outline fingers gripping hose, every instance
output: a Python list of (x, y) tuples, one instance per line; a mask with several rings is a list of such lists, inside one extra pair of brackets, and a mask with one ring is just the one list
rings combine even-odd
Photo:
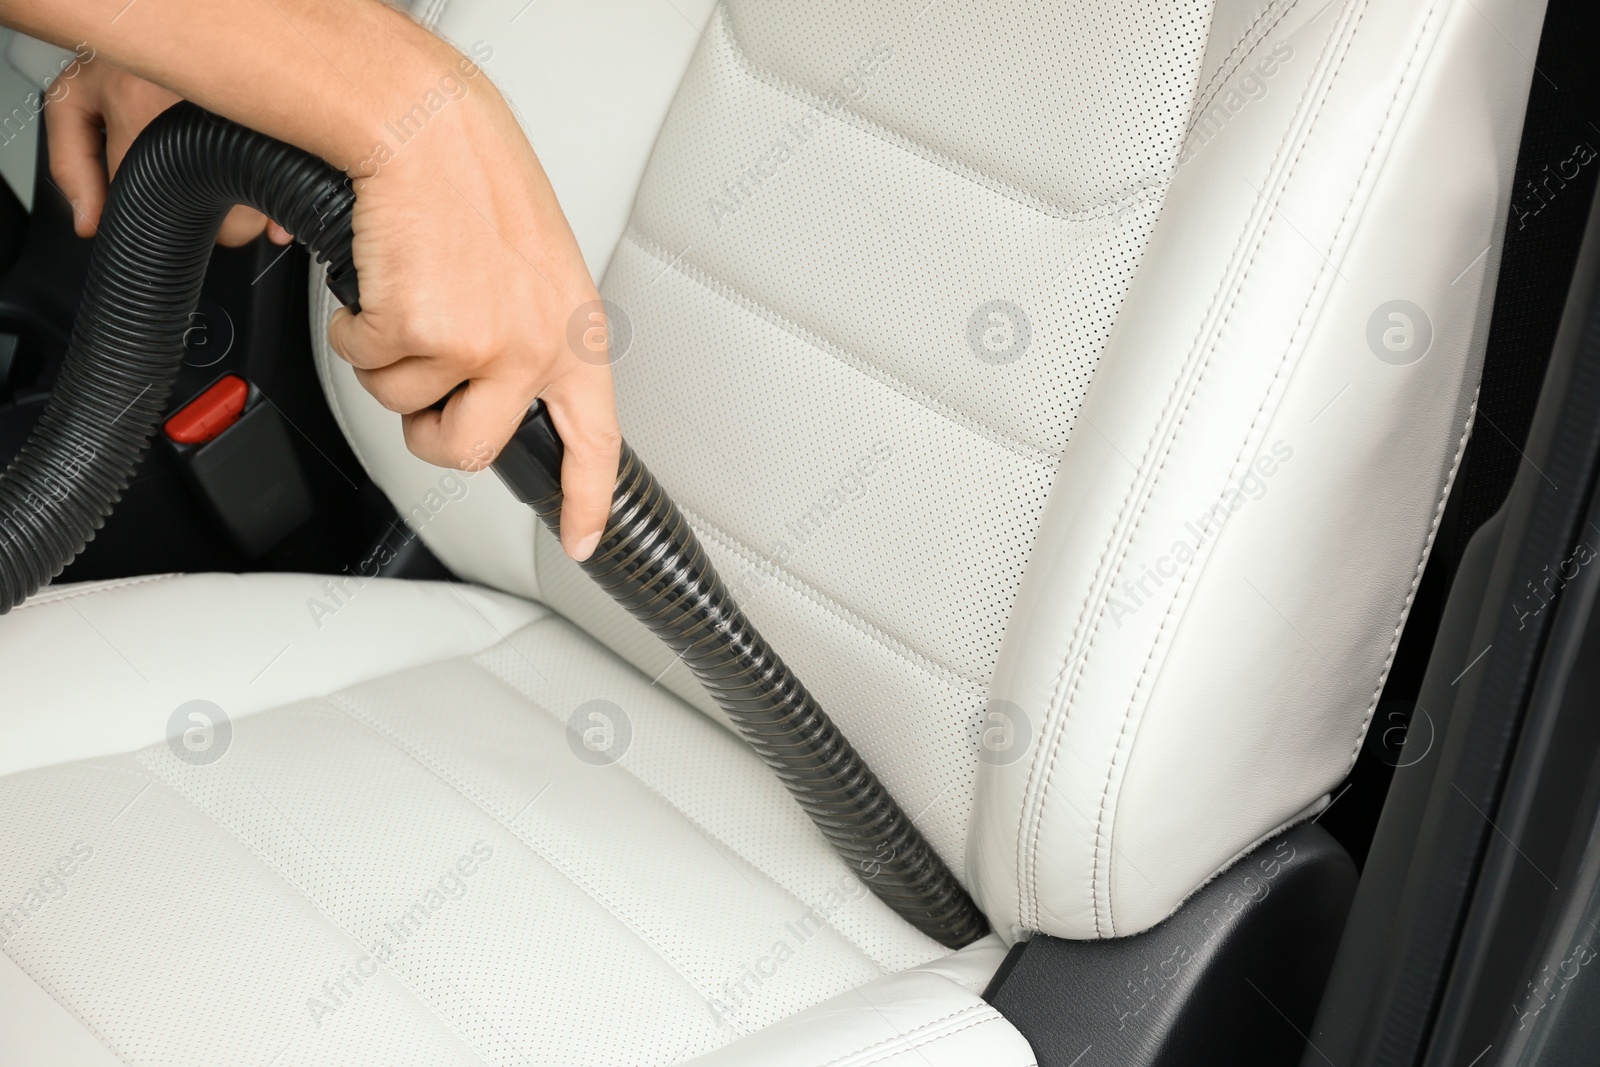
[[(112, 187), (64, 366), (50, 405), (20, 454), (0, 478), (0, 614), (18, 604), (70, 562), (99, 528), (125, 488), (167, 405), (182, 356), (182, 341), (221, 221), (234, 203), (249, 204), (281, 223), (329, 267), (329, 286), (348, 307), (358, 308), (357, 279), (351, 263), (351, 191), (343, 175), (308, 154), (181, 103), (160, 116), (131, 148)], [(968, 944), (985, 933), (988, 925), (968, 895), (843, 735), (729, 596), (690, 526), (655, 479), (625, 443), (609, 520), (599, 545), (582, 567), (608, 594), (674, 649), (866, 884), (908, 922), (950, 948)], [(555, 531), (560, 526), (562, 442), (538, 403), (493, 465), (503, 481)]]

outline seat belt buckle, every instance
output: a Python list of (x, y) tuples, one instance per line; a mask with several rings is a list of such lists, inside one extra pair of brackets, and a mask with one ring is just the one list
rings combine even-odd
[(309, 489), (280, 410), (253, 384), (235, 374), (224, 375), (170, 415), (163, 424), (163, 439), (177, 458), (186, 478), (209, 512), (247, 557), (257, 558), (271, 549), (312, 516)]

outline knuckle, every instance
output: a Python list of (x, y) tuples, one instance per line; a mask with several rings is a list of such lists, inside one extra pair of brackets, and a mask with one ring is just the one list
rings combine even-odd
[(409, 305), (396, 321), (393, 339), (410, 354), (428, 355), (438, 351), (442, 343), (449, 340), (449, 320), (431, 307), (420, 305)]
[(541, 330), (534, 334), (529, 347), (533, 365), (542, 369), (552, 367), (562, 360), (571, 357), (564, 338), (559, 332), (552, 330)]
[(462, 360), (475, 369), (484, 367), (494, 360), (498, 347), (489, 331), (481, 328), (464, 330), (453, 337), (450, 343), (451, 350)]

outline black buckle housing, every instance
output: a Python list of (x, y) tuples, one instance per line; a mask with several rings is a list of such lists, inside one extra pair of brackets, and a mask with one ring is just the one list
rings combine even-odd
[(280, 411), (250, 382), (244, 410), (235, 422), (210, 440), (197, 444), (182, 444), (162, 434), (203, 503), (244, 554), (254, 559), (274, 547), (312, 515), (311, 495)]

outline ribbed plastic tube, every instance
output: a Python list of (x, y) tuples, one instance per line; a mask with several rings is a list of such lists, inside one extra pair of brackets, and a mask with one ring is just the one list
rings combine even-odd
[[(832, 720), (734, 602), (685, 517), (636, 454), (624, 443), (608, 524), (594, 553), (579, 566), (611, 597), (676, 652), (841, 855), (879, 898), (915, 927), (946, 946), (958, 948), (984, 935), (989, 927), (974, 902)], [(503, 482), (555, 532), (559, 532), (562, 501), (559, 479), (562, 445), (546, 411), (537, 403), (494, 465)]]
[[(215, 237), (229, 208), (246, 203), (281, 223), (329, 267), (329, 286), (345, 305), (358, 310), (358, 285), (351, 261), (351, 190), (344, 175), (306, 153), (184, 103), (165, 111), (135, 142), (112, 185), (64, 366), (49, 406), (16, 460), (0, 476), (0, 612), (8, 611), (61, 571), (92, 538), (124, 491), (166, 408)], [(598, 585), (677, 653), (871, 891), (914, 926), (950, 948), (969, 944), (989, 929), (973, 901), (857, 752), (730, 597), (686, 519), (626, 443), (608, 524), (596, 551), (581, 566)], [(502, 480), (554, 530), (559, 530), (561, 442), (542, 406), (536, 404), (494, 465)]]
[(83, 297), (52, 398), (23, 448), (0, 476), (0, 613), (8, 612), (69, 564), (101, 527), (126, 488), (165, 411), (183, 356), (183, 337), (194, 311), (215, 238), (228, 209), (240, 202), (259, 209), (291, 230), (343, 282), (354, 277), (350, 267), (350, 209), (354, 198), (343, 176), (315, 157), (184, 103), (160, 115), (129, 151), (112, 184), (89, 265)]

